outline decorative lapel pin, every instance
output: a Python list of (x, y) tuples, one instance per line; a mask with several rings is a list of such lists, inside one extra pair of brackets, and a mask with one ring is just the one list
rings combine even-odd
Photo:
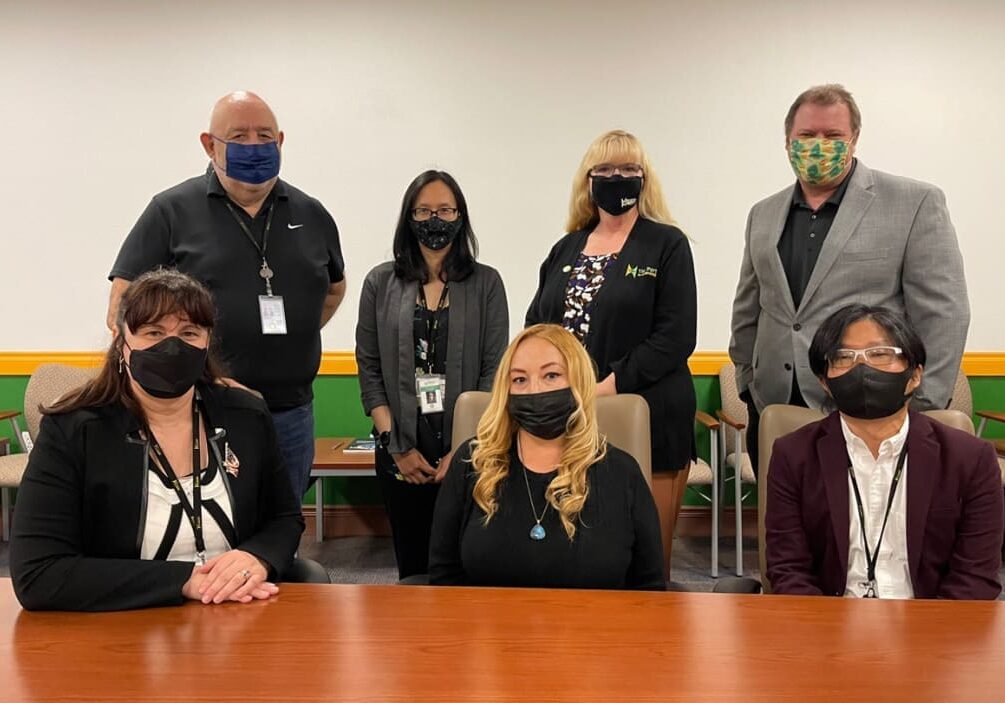
[(224, 451), (224, 464), (226, 472), (234, 477), (238, 476), (240, 464), (238, 457), (231, 449), (228, 442), (225, 442)]

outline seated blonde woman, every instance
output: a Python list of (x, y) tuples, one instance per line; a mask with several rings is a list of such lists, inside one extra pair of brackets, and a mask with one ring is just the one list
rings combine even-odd
[(492, 398), (477, 430), (477, 437), (458, 448), (436, 502), (430, 549), (430, 580), (432, 584), (665, 590), (665, 582), (659, 521), (653, 497), (634, 458), (607, 443), (598, 430), (595, 408), (596, 378), (590, 357), (573, 335), (556, 324), (538, 324), (523, 330), (506, 350), (495, 377)]

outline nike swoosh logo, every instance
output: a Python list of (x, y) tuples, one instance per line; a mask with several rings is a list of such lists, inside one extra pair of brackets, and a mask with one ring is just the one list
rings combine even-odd
[(304, 226), (303, 224), (296, 224), (296, 225), (287, 223), (288, 228), (292, 230), (300, 228)]

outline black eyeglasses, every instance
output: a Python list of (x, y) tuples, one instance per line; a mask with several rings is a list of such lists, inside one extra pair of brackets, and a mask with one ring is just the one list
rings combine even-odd
[(439, 219), (445, 221), (453, 221), (457, 219), (458, 215), (458, 208), (442, 207), (435, 210), (423, 207), (412, 209), (411, 213), (412, 219), (416, 221), (424, 221), (428, 220), (434, 215)]

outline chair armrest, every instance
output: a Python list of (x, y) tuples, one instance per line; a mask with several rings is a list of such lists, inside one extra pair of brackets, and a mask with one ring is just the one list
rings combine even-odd
[(721, 409), (715, 412), (720, 421), (738, 430), (742, 430), (745, 429), (746, 425), (734, 419)]
[(718, 430), (720, 425), (718, 421), (706, 412), (697, 409), (695, 416), (696, 421), (703, 425), (710, 430)]
[[(978, 410), (973, 413), (980, 417), (1000, 422), (1005, 423), (1005, 413), (992, 411), (984, 411)], [(4, 418), (0, 415), (0, 419)]]
[(15, 488), (19, 486), (24, 473), (27, 467), (28, 457), (28, 453), (20, 453), (8, 455), (0, 456), (0, 487), (5, 488)]
[(725, 577), (718, 580), (713, 588), (713, 593), (748, 594), (758, 594), (762, 592), (762, 584), (756, 579), (744, 577)]

